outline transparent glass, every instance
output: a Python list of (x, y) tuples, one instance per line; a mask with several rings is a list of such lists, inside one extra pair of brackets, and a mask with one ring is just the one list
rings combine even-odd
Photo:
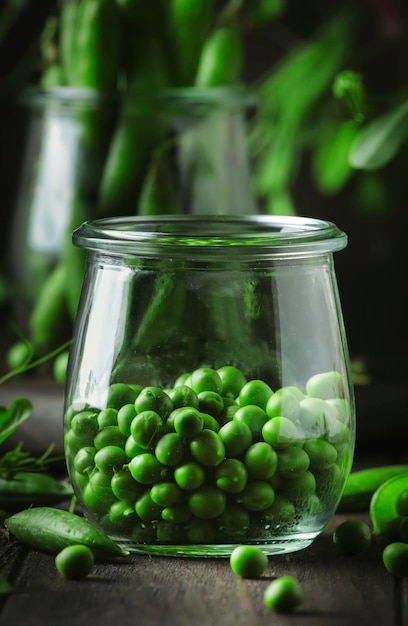
[(88, 518), (128, 550), (182, 556), (228, 556), (236, 544), (259, 544), (268, 555), (304, 549), (318, 536), (334, 513), (352, 464), (355, 438), (355, 413), (347, 347), (332, 254), (346, 246), (346, 235), (330, 222), (292, 217), (167, 216), (106, 219), (85, 223), (72, 235), (75, 245), (87, 250), (88, 258), (68, 368), (64, 416), (64, 435), (67, 466), (79, 502)]
[[(252, 214), (257, 212), (251, 190), (245, 121), (254, 100), (249, 93), (230, 88), (196, 89), (190, 88), (131, 93), (124, 99), (106, 97), (95, 91), (64, 87), (47, 89), (29, 88), (20, 97), (27, 114), (28, 128), (12, 228), (9, 272), (15, 287), (15, 301), (24, 327), (34, 303), (46, 295), (48, 277), (54, 272), (58, 273), (60, 261), (67, 265), (69, 290), (68, 298), (63, 294), (60, 310), (64, 311), (65, 301), (71, 318), (76, 309), (82, 275), (82, 254), (71, 250), (71, 233), (86, 220), (109, 216), (145, 214)], [(62, 315), (63, 335), (65, 339), (67, 320)], [(55, 337), (55, 344), (59, 345), (62, 337)]]

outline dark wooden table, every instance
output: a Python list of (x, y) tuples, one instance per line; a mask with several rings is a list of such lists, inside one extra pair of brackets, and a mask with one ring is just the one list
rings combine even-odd
[[(266, 625), (329, 626), (369, 625), (374, 626), (402, 626), (408, 623), (408, 582), (395, 579), (382, 564), (383, 539), (375, 536), (370, 550), (359, 556), (340, 555), (333, 544), (332, 534), (336, 525), (345, 519), (347, 515), (335, 515), (319, 538), (305, 550), (287, 555), (270, 557), (268, 569), (262, 578), (255, 580), (241, 580), (231, 570), (227, 559), (205, 559), (153, 556), (135, 554), (106, 563), (97, 563), (91, 575), (85, 581), (66, 581), (57, 573), (53, 556), (27, 548), (3, 534), (0, 539), (0, 572), (13, 586), (11, 594), (0, 596), (0, 625), (53, 626), (75, 625), (122, 626), (190, 626), (197, 623), (203, 626), (262, 626)], [(34, 409), (32, 417), (18, 434), (32, 449), (44, 450), (44, 446), (54, 440), (57, 453), (62, 445), (62, 390), (50, 383), (6, 384), (1, 390), (0, 404), (6, 404), (20, 393), (32, 399)], [(293, 614), (274, 614), (263, 605), (263, 592), (271, 579), (286, 574), (295, 575), (304, 587), (305, 601)], [(402, 461), (393, 451), (371, 449), (356, 453), (355, 468)]]

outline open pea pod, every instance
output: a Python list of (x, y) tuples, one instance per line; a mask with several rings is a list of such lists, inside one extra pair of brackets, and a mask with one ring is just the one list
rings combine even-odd
[(373, 533), (378, 535), (384, 533), (388, 522), (398, 517), (397, 506), (398, 499), (401, 493), (408, 490), (408, 471), (391, 478), (381, 485), (374, 493), (371, 499), (369, 510), (370, 516), (373, 526)]
[(337, 508), (338, 512), (363, 512), (368, 511), (371, 499), (376, 490), (389, 480), (400, 475), (408, 472), (408, 465), (402, 464), (369, 468), (353, 472), (349, 475), (339, 504)]

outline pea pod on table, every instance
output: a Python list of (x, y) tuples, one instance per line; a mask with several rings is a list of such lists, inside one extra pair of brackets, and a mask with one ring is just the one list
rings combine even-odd
[(24, 510), (14, 514), (5, 520), (5, 526), (19, 541), (33, 548), (54, 554), (57, 554), (68, 545), (84, 545), (90, 547), (96, 559), (103, 559), (118, 556), (127, 556), (128, 552), (124, 550), (84, 518), (64, 510), (50, 507), (38, 507)]

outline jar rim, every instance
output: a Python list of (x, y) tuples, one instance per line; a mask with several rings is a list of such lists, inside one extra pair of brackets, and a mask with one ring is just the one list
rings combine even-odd
[(347, 246), (347, 235), (332, 222), (315, 218), (292, 216), (270, 216), (262, 215), (241, 217), (221, 215), (158, 215), (146, 217), (141, 216), (106, 218), (86, 221), (73, 233), (72, 239), (75, 246), (91, 251), (125, 257), (129, 256), (147, 258), (186, 258), (190, 259), (226, 261), (243, 259), (288, 258), (308, 257), (335, 252)]
[(227, 106), (233, 104), (243, 107), (249, 107), (255, 104), (258, 98), (254, 90), (241, 84), (228, 86), (200, 87), (190, 86), (172, 87), (165, 87), (153, 89), (147, 89), (139, 88), (123, 94), (118, 92), (106, 93), (94, 89), (63, 86), (42, 87), (34, 85), (26, 87), (19, 95), (19, 99), (22, 104), (34, 108), (41, 108), (45, 106), (56, 106), (64, 108), (68, 108), (77, 106), (94, 108), (103, 104), (112, 105), (120, 105), (125, 102), (127, 107), (143, 102), (158, 102), (168, 104), (186, 104)]

